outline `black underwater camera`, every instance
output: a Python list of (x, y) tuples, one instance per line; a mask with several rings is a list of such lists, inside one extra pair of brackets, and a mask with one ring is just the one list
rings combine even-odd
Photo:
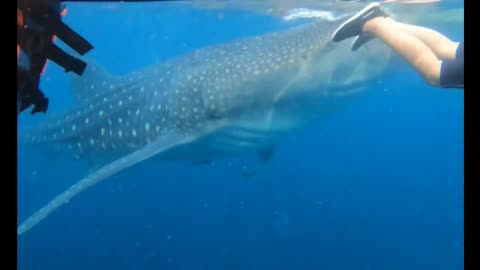
[(64, 10), (59, 0), (17, 0), (17, 84), (18, 110), (17, 115), (32, 105), (35, 107), (30, 114), (47, 111), (49, 101), (39, 88), (40, 78), (45, 68), (48, 59), (63, 67), (66, 73), (72, 71), (80, 76), (86, 68), (86, 63), (70, 55), (54, 44), (56, 36), (77, 52), (82, 55), (93, 49), (93, 46), (81, 36), (61, 21)]

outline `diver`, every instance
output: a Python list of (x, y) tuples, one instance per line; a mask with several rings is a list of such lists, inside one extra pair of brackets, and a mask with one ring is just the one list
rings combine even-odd
[(441, 34), (431, 29), (398, 22), (390, 18), (380, 7), (379, 3), (375, 2), (370, 4), (339, 26), (333, 34), (332, 39), (335, 43), (351, 37), (355, 37), (352, 44), (352, 50), (356, 50), (361, 46), (370, 40), (376, 37), (380, 39), (387, 45), (404, 58), (423, 78), (428, 83), (433, 87), (464, 89), (464, 42), (454, 42)]
[(17, 109), (18, 107), (17, 115), (33, 105), (32, 115), (38, 112), (46, 113), (49, 101), (39, 88), (40, 78), (45, 69), (48, 59), (63, 67), (66, 72), (73, 72), (80, 75), (85, 71), (86, 63), (68, 54), (53, 43), (57, 37), (82, 56), (93, 48), (91, 44), (81, 36), (61, 21), (62, 17), (67, 10), (61, 5), (60, 0), (17, 0)]

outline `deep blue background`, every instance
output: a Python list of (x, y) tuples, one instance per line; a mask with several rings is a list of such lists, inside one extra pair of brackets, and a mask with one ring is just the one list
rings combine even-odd
[[(279, 144), (273, 161), (263, 164), (251, 156), (220, 161), (211, 166), (188, 167), (184, 165), (147, 161), (112, 178), (80, 195), (29, 232), (18, 238), (18, 266), (22, 269), (255, 269), (463, 269), (463, 207), (464, 159), (463, 90), (445, 90), (429, 88), (404, 62), (402, 66), (350, 106), (327, 120), (295, 134)], [(236, 37), (256, 34), (288, 27), (292, 23), (239, 11), (201, 10), (157, 5), (131, 5), (127, 8), (99, 8), (94, 5), (71, 5), (65, 20), (97, 47), (87, 55), (114, 73), (122, 74), (198, 47), (229, 40)], [(86, 173), (84, 163), (60, 158), (42, 150), (19, 147), (19, 223), (53, 197), (78, 180)], [(64, 110), (72, 103), (68, 76), (55, 65), (50, 64), (42, 82), (42, 88), (51, 99), (51, 112)], [(438, 29), (455, 39), (463, 39), (463, 29)], [(20, 116), (20, 125), (41, 121), (43, 116)]]

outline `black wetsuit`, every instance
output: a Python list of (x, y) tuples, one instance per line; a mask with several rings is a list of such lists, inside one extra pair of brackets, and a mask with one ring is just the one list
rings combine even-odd
[(456, 57), (452, 60), (443, 60), (441, 67), (440, 78), (440, 86), (443, 88), (464, 88), (464, 44), (465, 43), (461, 42), (458, 47), (456, 53)]

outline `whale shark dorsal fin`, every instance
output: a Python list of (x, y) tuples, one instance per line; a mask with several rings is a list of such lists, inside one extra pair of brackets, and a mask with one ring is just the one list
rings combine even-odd
[(79, 101), (85, 101), (90, 97), (97, 96), (106, 91), (110, 89), (116, 87), (114, 86), (118, 81), (118, 77), (114, 76), (103, 67), (96, 63), (92, 60), (83, 60), (88, 64), (83, 74), (80, 76), (73, 74), (71, 76), (72, 91), (75, 98)]

